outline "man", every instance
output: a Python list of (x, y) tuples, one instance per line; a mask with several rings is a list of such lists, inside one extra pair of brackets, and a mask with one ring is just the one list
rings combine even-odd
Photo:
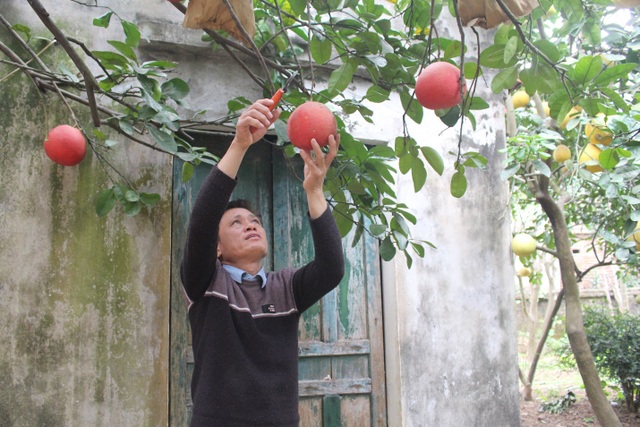
[(195, 201), (190, 219), (181, 270), (181, 277), (188, 302), (195, 363), (191, 388), (193, 407), (191, 426), (223, 427), (298, 426), (298, 320), (302, 313), (338, 285), (344, 274), (344, 260), (340, 236), (322, 190), (327, 171), (337, 152), (339, 142), (330, 138), (328, 154), (324, 154), (314, 139), (312, 143), (313, 153), (304, 150), (300, 154), (305, 163), (303, 187), (307, 196), (309, 218), (314, 242), (315, 259), (302, 268), (288, 268), (275, 272), (264, 273), (263, 260), (267, 253), (267, 238), (259, 216), (243, 202), (229, 202), (240, 165), (249, 147), (261, 139), (280, 114), (279, 110), (270, 111), (273, 100), (263, 99), (250, 106), (239, 118), (234, 139), (223, 157), (207, 177)]

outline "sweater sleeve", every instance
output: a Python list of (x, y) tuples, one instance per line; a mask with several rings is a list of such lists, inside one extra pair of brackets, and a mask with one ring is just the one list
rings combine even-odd
[(319, 218), (310, 221), (311, 228), (314, 245), (315, 256), (313, 261), (296, 271), (293, 277), (293, 291), (299, 313), (302, 313), (325, 295), (338, 286), (344, 275), (345, 267), (342, 243), (337, 225), (328, 206), (325, 211)]
[(192, 302), (203, 296), (215, 274), (217, 251), (218, 227), (237, 181), (226, 175), (214, 166), (201, 187), (194, 203), (189, 221), (181, 266), (181, 278), (186, 295)]

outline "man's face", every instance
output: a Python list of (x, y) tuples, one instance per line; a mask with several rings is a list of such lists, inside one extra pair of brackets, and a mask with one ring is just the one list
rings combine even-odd
[(258, 260), (262, 260), (268, 253), (268, 244), (265, 231), (259, 218), (249, 210), (242, 208), (233, 208), (226, 211), (223, 215), (219, 226), (218, 241), (218, 257), (222, 259), (225, 263), (237, 266), (247, 262), (254, 262)]

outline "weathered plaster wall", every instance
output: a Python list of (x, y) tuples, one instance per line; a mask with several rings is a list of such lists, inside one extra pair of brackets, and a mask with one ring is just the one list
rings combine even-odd
[[(442, 177), (430, 171), (426, 185), (418, 194), (414, 193), (410, 176), (398, 176), (398, 197), (410, 207), (419, 220), (412, 228), (413, 238), (431, 241), (438, 249), (427, 249), (425, 258), (414, 257), (414, 266), (408, 270), (401, 256), (384, 266), (387, 280), (385, 290), (386, 308), (398, 310), (397, 324), (386, 324), (387, 336), (397, 336), (398, 348), (387, 348), (387, 359), (399, 372), (399, 379), (391, 376), (389, 405), (391, 418), (403, 426), (519, 426), (519, 403), (517, 369), (516, 328), (514, 305), (513, 268), (510, 247), (508, 187), (498, 178), (504, 156), (498, 151), (505, 147), (504, 108), (502, 97), (491, 93), (488, 78), (479, 80), (476, 94), (490, 103), (490, 109), (475, 112), (478, 128), (473, 132), (469, 121), (464, 126), (461, 150), (481, 152), (489, 161), (486, 172), (467, 168), (468, 191), (460, 200), (452, 197), (449, 190), (454, 158), (449, 152), (457, 152), (459, 126), (446, 130), (434, 113), (426, 110), (424, 123), (409, 128), (418, 141), (439, 151), (447, 167)], [(491, 41), (492, 33), (483, 31), (480, 37)], [(455, 23), (450, 22), (450, 31), (456, 31)], [(471, 53), (465, 61), (474, 61)], [(474, 38), (468, 34), (467, 41)]]
[[(106, 171), (91, 150), (81, 165), (66, 168), (54, 164), (45, 156), (42, 146), (47, 131), (58, 124), (73, 124), (68, 112), (57, 96), (39, 94), (30, 81), (18, 72), (0, 82), (0, 147), (0, 294), (0, 425), (5, 426), (158, 426), (167, 422), (170, 227), (171, 161), (169, 157), (126, 143), (117, 144), (107, 156), (108, 160), (142, 191), (160, 193), (162, 203), (132, 218), (116, 210), (103, 219), (96, 216), (94, 198), (100, 190), (111, 185)], [(86, 15), (74, 16), (75, 10), (88, 9), (68, 2), (43, 2), (55, 15), (56, 22), (83, 40), (95, 29), (79, 26)], [(3, 2), (2, 13), (9, 21), (32, 25), (35, 21), (26, 2)], [(0, 38), (5, 43), (12, 43), (3, 27)], [(0, 65), (0, 77), (9, 74), (8, 66)], [(91, 8), (91, 17), (103, 11)], [(78, 114), (82, 121), (87, 123), (87, 114)], [(42, 30), (33, 25), (35, 35)]]

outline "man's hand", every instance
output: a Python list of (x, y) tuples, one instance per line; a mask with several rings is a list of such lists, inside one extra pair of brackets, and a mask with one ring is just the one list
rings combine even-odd
[(228, 176), (235, 179), (243, 158), (250, 146), (263, 138), (266, 133), (268, 128), (277, 120), (280, 115), (281, 111), (278, 109), (271, 111), (270, 107), (274, 105), (273, 99), (262, 99), (257, 101), (245, 110), (240, 116), (237, 123), (235, 136), (228, 150), (218, 164), (218, 169)]
[(280, 115), (281, 111), (278, 109), (271, 111), (274, 101), (268, 98), (259, 100), (247, 108), (241, 115), (238, 120), (236, 128), (236, 134), (233, 143), (246, 148), (263, 138), (270, 126), (277, 120)]
[(305, 164), (304, 169), (304, 176), (303, 187), (307, 195), (309, 207), (309, 214), (312, 219), (318, 218), (326, 209), (326, 202), (323, 192), (323, 184), (328, 170), (337, 153), (339, 144), (339, 136), (337, 141), (332, 134), (329, 138), (329, 149), (328, 153), (324, 153), (315, 139), (311, 140), (313, 151), (301, 150), (300, 154)]

